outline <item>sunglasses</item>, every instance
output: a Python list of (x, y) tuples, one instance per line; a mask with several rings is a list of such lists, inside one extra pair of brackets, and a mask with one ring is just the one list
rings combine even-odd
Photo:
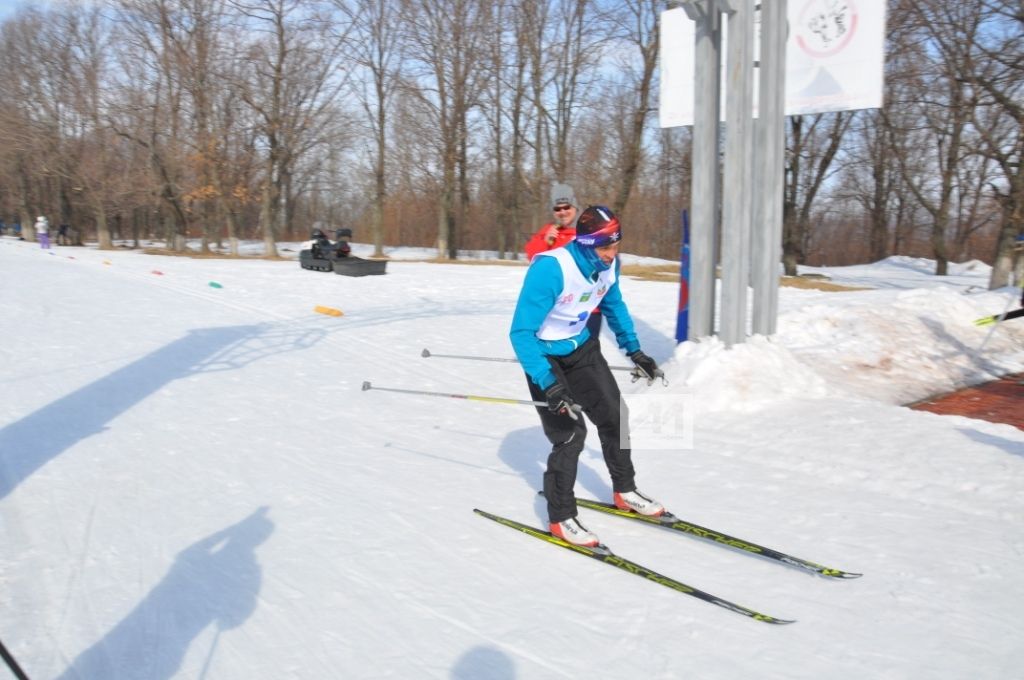
[(574, 208), (570, 205), (564, 205), (560, 206), (554, 206), (553, 209), (554, 212), (564, 212), (572, 210)]

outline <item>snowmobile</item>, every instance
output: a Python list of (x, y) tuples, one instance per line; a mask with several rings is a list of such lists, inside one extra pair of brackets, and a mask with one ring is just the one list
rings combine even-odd
[(352, 238), (352, 229), (343, 228), (335, 231), (335, 242), (330, 241), (320, 229), (316, 229), (312, 232), (309, 248), (301, 250), (299, 256), (301, 268), (327, 272), (333, 271), (338, 274), (350, 276), (359, 276), (385, 274), (386, 260), (366, 260), (351, 254), (351, 247), (348, 240)]

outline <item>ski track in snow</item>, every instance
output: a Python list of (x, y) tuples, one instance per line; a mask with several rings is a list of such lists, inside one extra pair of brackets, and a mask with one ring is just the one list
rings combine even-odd
[[(641, 673), (652, 678), (1011, 678), (1024, 660), (1016, 624), (1024, 593), (1014, 568), (1024, 565), (1024, 433), (1009, 426), (909, 411), (898, 404), (1002, 373), (1024, 370), (1024, 324), (977, 329), (971, 319), (1001, 311), (1014, 290), (982, 291), (988, 272), (969, 262), (941, 281), (927, 275), (929, 263), (896, 258), (872, 265), (824, 270), (837, 282), (873, 285), (877, 290), (838, 294), (782, 289), (778, 335), (726, 350), (714, 341), (674, 346), (675, 285), (625, 278), (622, 284), (644, 346), (666, 369), (669, 387), (621, 382), (624, 394), (687, 394), (696, 412), (693, 449), (636, 450), (637, 482), (683, 519), (865, 577), (839, 583), (682, 535), (581, 510), (581, 519), (619, 554), (692, 586), (771, 615), (799, 620), (790, 627), (767, 626), (560, 550), (476, 517), (473, 506), (544, 527), (544, 504), (536, 495), (548, 447), (531, 408), (360, 390), (363, 379), (382, 386), (526, 398), (518, 366), (419, 356), (421, 351), (511, 357), (506, 329), (524, 269), (517, 267), (443, 265), (392, 260), (387, 276), (356, 279), (303, 271), (293, 262), (204, 260), (71, 248), (42, 252), (35, 245), (0, 237), (1, 388), (6, 408), (0, 424), (0, 531), (8, 548), (0, 556), (0, 636), (33, 678), (540, 678)], [(592, 426), (578, 480), (578, 495), (607, 500), (611, 492)], [(609, 363), (626, 364), (606, 331), (601, 342)], [(340, 319), (315, 314), (318, 303), (343, 309)]]

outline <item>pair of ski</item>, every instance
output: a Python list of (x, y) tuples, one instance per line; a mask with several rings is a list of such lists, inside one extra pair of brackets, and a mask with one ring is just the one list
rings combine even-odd
[[(572, 544), (547, 532), (523, 523), (474, 508), (474, 513), (549, 543), (605, 563), (683, 593), (759, 621), (775, 624), (789, 624), (795, 621), (773, 617), (721, 598), (661, 574), (637, 563), (614, 554), (607, 546), (586, 547)], [(577, 499), (577, 504), (581, 507), (661, 527), (713, 541), (718, 544), (760, 556), (831, 578), (852, 579), (862, 575), (828, 567), (691, 523), (685, 521), (670, 513), (655, 517), (644, 516), (634, 512), (620, 509), (614, 505), (586, 499)]]

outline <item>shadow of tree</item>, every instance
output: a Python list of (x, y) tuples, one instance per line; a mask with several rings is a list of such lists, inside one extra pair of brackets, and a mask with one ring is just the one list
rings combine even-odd
[(949, 348), (940, 357), (944, 359), (956, 356), (963, 356), (982, 375), (999, 375), (1005, 372), (1002, 367), (985, 356), (978, 353), (978, 349), (970, 347), (956, 337), (949, 333), (941, 322), (932, 319), (924, 318), (920, 321), (933, 335), (940, 347)]
[(34, 472), (78, 442), (102, 431), (118, 416), (174, 380), (204, 372), (236, 369), (270, 355), (307, 348), (325, 336), (323, 331), (295, 330), (282, 326), (266, 324), (250, 326), (235, 326), (192, 330), (185, 336), (75, 391), (0, 429), (0, 500), (5, 497)]
[[(175, 676), (192, 641), (210, 624), (216, 625), (218, 638), (221, 631), (240, 626), (255, 611), (262, 580), (261, 570), (254, 551), (272, 534), (274, 525), (267, 517), (268, 507), (261, 507), (241, 521), (200, 540), (179, 553), (166, 576), (130, 613), (98, 642), (78, 656), (58, 680), (94, 680), (102, 678), (125, 680), (161, 680)], [(207, 656), (206, 665), (211, 663), (217, 639)]]

